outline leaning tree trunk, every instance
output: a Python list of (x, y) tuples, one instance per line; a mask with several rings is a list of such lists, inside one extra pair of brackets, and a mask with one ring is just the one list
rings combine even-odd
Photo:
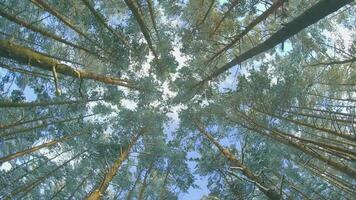
[(82, 133), (77, 133), (75, 134), (69, 135), (59, 139), (54, 140), (50, 142), (27, 149), (19, 152), (14, 153), (4, 157), (0, 158), (0, 164), (14, 159), (20, 157), (34, 152), (40, 150), (40, 149), (49, 147), (61, 142), (63, 142), (81, 134)]
[(104, 176), (104, 177), (96, 187), (88, 196), (85, 200), (97, 200), (101, 199), (102, 196), (106, 190), (112, 180), (121, 166), (122, 164), (128, 157), (129, 152), (134, 145), (135, 145), (139, 138), (144, 132), (142, 129), (141, 133), (134, 137), (127, 147), (121, 151), (119, 152), (119, 156), (118, 158)]
[(283, 26), (280, 30), (275, 33), (265, 41), (260, 44), (241, 54), (232, 60), (216, 70), (211, 74), (206, 77), (195, 86), (199, 86), (216, 77), (225, 72), (231, 68), (244, 61), (253, 57), (270, 49), (283, 42), (292, 36), (303, 30), (305, 28), (317, 22), (325, 17), (330, 14), (338, 10), (342, 7), (352, 2), (352, 0), (320, 0), (320, 1), (293, 20)]
[(98, 74), (78, 69), (73, 69), (71, 66), (61, 63), (57, 60), (46, 56), (38, 52), (26, 47), (15, 44), (10, 41), (4, 40), (0, 40), (0, 56), (14, 60), (19, 63), (36, 67), (46, 70), (51, 71), (55, 70), (56, 72), (61, 74), (83, 79), (89, 79), (98, 81), (103, 83), (122, 86), (125, 87), (138, 90), (138, 88), (133, 85), (127, 80), (122, 79)]
[(202, 123), (195, 119), (194, 118), (194, 122), (197, 127), (202, 134), (212, 143), (216, 146), (219, 150), (231, 163), (234, 167), (238, 167), (238, 168), (246, 177), (252, 181), (257, 188), (264, 193), (267, 197), (271, 199), (276, 200), (282, 199), (281, 195), (276, 191), (268, 185), (264, 183), (260, 176), (259, 176), (255, 174), (245, 165), (236, 158), (229, 150), (225, 148), (216, 141), (211, 134), (206, 131), (202, 124)]

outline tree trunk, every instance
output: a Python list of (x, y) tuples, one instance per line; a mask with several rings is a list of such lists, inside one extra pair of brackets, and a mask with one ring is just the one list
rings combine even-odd
[[(92, 114), (84, 116), (82, 116), (74, 118), (65, 119), (63, 120), (46, 123), (44, 123), (40, 125), (32, 127), (22, 129), (18, 130), (13, 130), (15, 131), (0, 134), (0, 138), (2, 138), (19, 134), (20, 133), (29, 132), (40, 128), (49, 127), (47, 126), (58, 124), (67, 122), (82, 119), (88, 117), (95, 116), (93, 115), (98, 115), (98, 113), (96, 114)], [(11, 138), (12, 137), (4, 139), (4, 140), (8, 140), (13, 139), (13, 137)]]
[[(356, 178), (356, 169), (353, 168), (324, 156), (305, 146), (303, 143), (294, 141), (271, 129), (256, 122), (250, 118), (249, 118), (245, 115), (241, 115), (243, 118), (258, 127), (262, 128), (262, 130), (245, 125), (242, 123), (235, 121), (234, 122), (247, 129), (273, 139), (281, 143), (295, 148), (299, 150), (308, 155), (312, 156), (321, 161), (331, 166), (337, 170), (346, 174), (354, 178)], [(271, 132), (271, 134), (269, 134), (263, 131), (264, 129)]]
[(146, 0), (148, 5), (150, 16), (153, 26), (154, 29), (157, 37), (158, 39), (159, 40), (160, 40), (160, 36), (158, 31), (156, 22), (155, 18), (154, 7), (154, 2), (153, 4), (152, 0)]
[(143, 170), (140, 169), (139, 173), (138, 171), (138, 176), (137, 176), (133, 186), (131, 189), (132, 190), (129, 190), (127, 195), (126, 200), (131, 200), (132, 193), (133, 193), (136, 187), (136, 186), (140, 179), (141, 175), (143, 171)]
[(23, 108), (32, 107), (36, 107), (40, 106), (42, 107), (46, 106), (59, 105), (68, 105), (84, 103), (99, 101), (105, 100), (105, 98), (100, 98), (96, 99), (90, 99), (78, 100), (62, 101), (64, 100), (59, 101), (55, 100), (57, 101), (39, 102), (11, 102), (7, 101), (7, 102), (0, 101), (0, 108), (19, 108), (19, 107)]
[(40, 68), (45, 70), (52, 71), (55, 67), (56, 72), (61, 74), (66, 75), (77, 78), (95, 80), (103, 83), (122, 86), (125, 87), (138, 90), (138, 88), (134, 86), (126, 80), (118, 78), (102, 75), (78, 69), (75, 69), (52, 58), (48, 57), (29, 48), (14, 44), (9, 41), (4, 40), (0, 40), (0, 56), (14, 60), (19, 63), (29, 65)]
[(83, 37), (101, 49), (105, 51), (97, 42), (93, 40), (85, 33), (75, 26), (75, 23), (73, 22), (65, 16), (63, 15), (57, 10), (49, 4), (47, 3), (43, 0), (29, 0), (33, 3), (39, 7), (45, 10), (57, 18), (70, 28)]
[(89, 174), (84, 178), (83, 179), (71, 194), (68, 198), (68, 200), (70, 200), (74, 197), (75, 193), (79, 190), (79, 188), (83, 186), (85, 183), (90, 177), (93, 173), (93, 171), (89, 172), (91, 173), (87, 173)]
[(96, 187), (88, 196), (85, 200), (97, 200), (101, 199), (104, 193), (109, 185), (111, 181), (114, 177), (124, 161), (127, 159), (129, 152), (131, 149), (133, 147), (144, 132), (144, 130), (143, 130), (136, 136), (135, 136), (125, 149), (124, 148), (122, 152), (119, 152), (119, 156), (118, 158), (104, 176), (104, 177)]
[(141, 31), (142, 32), (147, 43), (149, 48), (156, 59), (158, 59), (158, 56), (153, 46), (149, 31), (144, 21), (144, 19), (138, 8), (137, 4), (132, 0), (124, 0), (126, 4), (133, 14), (136, 20), (137, 21)]
[(145, 189), (147, 188), (147, 180), (149, 176), (154, 165), (154, 161), (155, 160), (151, 161), (151, 163), (148, 169), (145, 174), (142, 184), (141, 188), (140, 189), (138, 200), (143, 200), (144, 198)]
[(265, 184), (261, 178), (262, 177), (258, 176), (252, 172), (249, 168), (240, 162), (234, 155), (230, 153), (230, 151), (222, 146), (215, 140), (211, 134), (206, 131), (202, 124), (202, 123), (195, 119), (193, 119), (195, 124), (201, 133), (212, 143), (216, 146), (219, 150), (231, 163), (234, 167), (238, 167), (241, 172), (249, 179), (253, 182), (255, 186), (259, 188), (259, 190), (263, 192), (269, 199), (273, 199), (277, 200), (282, 199), (281, 195), (272, 188)]
[(223, 16), (219, 21), (214, 29), (213, 33), (212, 34), (212, 35), (216, 33), (216, 32), (219, 28), (222, 23), (233, 9), (239, 2), (241, 0), (233, 0), (230, 6), (227, 11), (223, 14)]
[(342, 7), (352, 2), (352, 0), (320, 0), (320, 1), (290, 22), (284, 25), (284, 27), (282, 28), (265, 41), (260, 44), (241, 54), (228, 63), (219, 68), (212, 73), (197, 84), (199, 86), (216, 77), (233, 67), (248, 59), (253, 57), (270, 49), (274, 47), (278, 44), (283, 42), (292, 36), (303, 30), (305, 28), (317, 22), (321, 19), (334, 12), (338, 10)]
[(8, 13), (2, 9), (0, 7), (0, 16), (1, 16), (21, 26), (25, 27), (30, 30), (41, 34), (47, 37), (55, 40), (62, 43), (77, 49), (85, 51), (85, 52), (100, 58), (101, 57), (94, 52), (88, 49), (73, 43), (66, 40), (55, 34), (36, 27), (35, 27), (30, 23), (24, 21), (16, 16), (14, 16)]
[(129, 43), (128, 42), (125, 38), (123, 34), (117, 31), (108, 25), (105, 18), (97, 11), (96, 11), (94, 7), (92, 6), (91, 5), (89, 0), (82, 0), (82, 1), (85, 5), (90, 11), (94, 16), (99, 23), (100, 23), (106, 28), (120, 41), (127, 47), (129, 47)]
[(275, 2), (265, 11), (253, 21), (239, 34), (234, 38), (231, 42), (221, 49), (210, 58), (207, 62), (208, 63), (215, 59), (217, 57), (222, 53), (228, 50), (229, 49), (240, 40), (245, 36), (258, 24), (263, 21), (267, 19), (268, 15), (269, 16), (280, 8), (283, 4), (283, 1), (285, 0), (278, 0)]
[(23, 197), (34, 188), (37, 186), (53, 174), (58, 170), (60, 169), (73, 160), (77, 158), (81, 155), (87, 151), (88, 150), (86, 150), (77, 154), (73, 157), (51, 171), (42, 176), (36, 180), (24, 185), (24, 186), (17, 188), (5, 197), (4, 199), (9, 200), (16, 196), (17, 194), (22, 193), (24, 193), (23, 194), (20, 199)]
[(27, 149), (13, 154), (11, 154), (7, 156), (0, 158), (0, 164), (11, 160), (17, 158), (34, 152), (39, 150), (43, 148), (49, 147), (61, 142), (63, 142), (81, 134), (82, 133), (78, 133), (70, 135), (61, 138), (59, 139), (54, 140), (50, 142)]

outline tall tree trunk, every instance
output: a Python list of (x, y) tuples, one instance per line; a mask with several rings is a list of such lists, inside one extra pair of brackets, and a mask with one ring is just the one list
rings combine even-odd
[(124, 36), (121, 32), (119, 32), (108, 25), (105, 18), (97, 11), (96, 10), (91, 4), (89, 0), (82, 0), (82, 1), (85, 5), (90, 11), (94, 16), (99, 23), (101, 23), (104, 27), (108, 29), (110, 33), (111, 33), (121, 42), (127, 47), (129, 47), (129, 43), (128, 42)]
[[(9, 137), (7, 136), (12, 136), (16, 135), (20, 133), (29, 132), (40, 128), (44, 128), (49, 126), (52, 125), (63, 123), (76, 120), (82, 119), (88, 117), (95, 116), (93, 115), (98, 115), (98, 113), (94, 114), (91, 114), (89, 115), (72, 118), (66, 119), (63, 120), (46, 123), (44, 123), (40, 125), (32, 127), (22, 129), (18, 130), (15, 130), (11, 132), (5, 132), (1, 134), (0, 133), (0, 138)], [(9, 140), (14, 138), (15, 137), (10, 137), (3, 140)]]
[(212, 143), (216, 146), (219, 150), (231, 163), (234, 167), (238, 167), (241, 172), (249, 179), (253, 182), (256, 187), (261, 191), (270, 199), (278, 200), (282, 198), (280, 194), (268, 185), (265, 184), (261, 178), (261, 177), (253, 173), (247, 166), (243, 164), (227, 149), (222, 146), (215, 140), (211, 134), (207, 132), (201, 122), (196, 119), (193, 119), (195, 124), (201, 133)]
[(147, 180), (150, 175), (152, 168), (153, 170), (154, 163), (154, 159), (153, 162), (152, 160), (148, 169), (145, 174), (144, 178), (142, 182), (141, 188), (140, 188), (138, 200), (143, 200), (144, 198), (144, 194), (147, 187)]
[(15, 122), (10, 124), (6, 124), (2, 125), (0, 123), (0, 129), (7, 129), (22, 125), (26, 124), (40, 121), (50, 119), (55, 118), (55, 116), (49, 116), (48, 114), (48, 116), (36, 118), (28, 120), (22, 121), (23, 120)]
[(243, 53), (236, 57), (231, 61), (216, 70), (197, 84), (199, 86), (216, 77), (233, 67), (248, 59), (253, 57), (270, 49), (274, 47), (278, 44), (283, 42), (292, 36), (303, 30), (305, 28), (317, 22), (321, 19), (334, 12), (338, 10), (342, 7), (352, 2), (352, 0), (320, 0), (320, 1), (290, 22), (285, 25), (285, 26), (275, 33), (265, 41), (258, 45)]
[(31, 71), (28, 70), (15, 67), (13, 67), (4, 63), (0, 62), (0, 67), (10, 71), (17, 72), (19, 73), (28, 75), (41, 78), (49, 80), (53, 79), (51, 75), (37, 72)]
[(131, 200), (132, 193), (133, 193), (136, 187), (136, 186), (138, 183), (140, 179), (141, 175), (143, 171), (143, 169), (139, 169), (141, 170), (139, 171), (133, 186), (128, 192), (126, 198), (126, 200)]
[(77, 158), (81, 155), (87, 151), (88, 150), (85, 150), (77, 154), (62, 164), (51, 171), (40, 177), (34, 181), (31, 182), (26, 184), (23, 186), (17, 188), (11, 192), (11, 193), (4, 197), (4, 199), (9, 200), (11, 199), (20, 193), (24, 193), (23, 194), (21, 198), (23, 197), (34, 188), (44, 181), (45, 180), (52, 175), (57, 171), (66, 165), (73, 160)]
[(85, 52), (100, 58), (100, 56), (94, 52), (88, 49), (78, 45), (66, 40), (55, 34), (39, 28), (35, 27), (30, 23), (24, 21), (16, 16), (10, 14), (0, 8), (0, 16), (1, 16), (21, 26), (25, 27), (30, 30), (41, 34), (47, 37), (55, 40), (62, 43), (77, 49), (85, 51)]
[(105, 100), (105, 98), (100, 98), (96, 99), (91, 99), (77, 100), (73, 100), (65, 101), (61, 100), (42, 102), (18, 102), (0, 101), (0, 108), (17, 108), (21, 107), (23, 108), (32, 107), (36, 107), (40, 106), (42, 107), (46, 106), (59, 105), (68, 105), (84, 103), (99, 101)]
[(89, 172), (87, 176), (83, 178), (83, 179), (79, 184), (73, 191), (69, 197), (68, 196), (68, 200), (71, 200), (74, 196), (76, 192), (80, 189), (80, 186), (81, 188), (90, 177), (93, 173), (93, 171), (92, 171), (90, 172)]
[(240, 1), (241, 0), (233, 0), (227, 11), (223, 14), (223, 16), (219, 21), (214, 29), (213, 33), (211, 34), (214, 35), (221, 25), (222, 23), (230, 13), (233, 9)]
[[(329, 165), (335, 169), (348, 175), (354, 178), (356, 178), (356, 169), (355, 169), (344, 164), (330, 159), (330, 158), (320, 154), (309, 148), (302, 143), (297, 141), (294, 141), (280, 133), (256, 122), (250, 118), (245, 115), (239, 115), (247, 121), (249, 121), (253, 126), (251, 126), (248, 126), (240, 122), (233, 120), (234, 122), (247, 129), (273, 139), (281, 143), (295, 148), (299, 150), (308, 155), (312, 156), (317, 159)], [(270, 134), (269, 134), (262, 130), (266, 130), (270, 132)], [(258, 128), (254, 128), (253, 125), (254, 126), (260, 127)]]
[(85, 33), (75, 26), (75, 23), (73, 22), (65, 16), (60, 13), (57, 9), (53, 7), (45, 1), (43, 0), (29, 0), (34, 4), (48, 12), (57, 18), (70, 28), (83, 37), (101, 49), (105, 51), (106, 50), (102, 48), (100, 44), (99, 44), (88, 36), (87, 33)]
[(263, 21), (267, 19), (268, 15), (269, 16), (279, 9), (283, 4), (283, 1), (285, 0), (277, 0), (265, 11), (253, 21), (240, 33), (234, 38), (231, 42), (221, 49), (210, 58), (207, 62), (208, 63), (215, 59), (217, 57), (222, 53), (228, 50), (229, 49), (245, 36), (258, 24)]
[(29, 48), (14, 44), (10, 41), (0, 40), (0, 56), (14, 60), (19, 63), (29, 65), (40, 68), (46, 70), (51, 71), (55, 68), (56, 72), (61, 74), (83, 79), (89, 79), (98, 81), (103, 83), (122, 86), (125, 87), (138, 90), (138, 88), (134, 86), (127, 80), (98, 74), (91, 72), (86, 71), (77, 69), (75, 69), (52, 58), (48, 57)]
[(40, 150), (40, 149), (49, 147), (61, 142), (63, 142), (81, 134), (83, 133), (75, 133), (77, 134), (68, 135), (59, 139), (54, 140), (50, 142), (27, 149), (19, 152), (14, 153), (4, 157), (0, 158), (0, 164), (11, 160), (17, 158), (34, 152)]
[(146, 25), (144, 21), (144, 18), (140, 12), (138, 6), (134, 0), (124, 0), (126, 4), (133, 14), (136, 20), (137, 21), (141, 31), (142, 32), (147, 43), (149, 48), (156, 59), (158, 59), (158, 56), (153, 46), (153, 44), (150, 35), (149, 30)]
[(165, 198), (166, 184), (167, 186), (168, 178), (169, 176), (172, 168), (170, 164), (167, 167), (167, 168), (164, 180), (162, 185), (161, 188), (159, 199), (160, 200), (164, 200)]
[(150, 16), (154, 30), (155, 30), (156, 36), (158, 39), (159, 41), (160, 39), (160, 37), (157, 27), (154, 9), (154, 4), (152, 0), (146, 0), (148, 5)]
[(260, 113), (265, 114), (278, 119), (293, 123), (294, 124), (310, 128), (317, 130), (334, 135), (334, 136), (341, 137), (355, 142), (356, 138), (354, 135), (348, 135), (350, 134), (343, 133), (328, 129), (327, 128), (319, 127), (306, 123), (288, 118), (277, 115), (274, 114), (269, 112), (260, 110), (255, 108), (251, 108), (254, 110)]
[(102, 198), (102, 196), (106, 190), (109, 185), (111, 181), (114, 177), (124, 161), (127, 159), (129, 152), (133, 146), (134, 146), (145, 130), (142, 130), (139, 134), (135, 136), (125, 149), (124, 149), (118, 153), (119, 157), (118, 158), (104, 176), (104, 177), (96, 187), (88, 196), (85, 200), (98, 200)]

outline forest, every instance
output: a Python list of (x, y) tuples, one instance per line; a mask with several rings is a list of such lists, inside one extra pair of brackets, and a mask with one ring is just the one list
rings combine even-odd
[(356, 194), (356, 2), (352, 0), (0, 0), (0, 199), (49, 200), (73, 199), (101, 200), (355, 200)]

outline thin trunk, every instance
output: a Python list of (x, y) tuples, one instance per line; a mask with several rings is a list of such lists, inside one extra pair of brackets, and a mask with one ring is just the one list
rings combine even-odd
[(326, 113), (331, 115), (331, 114), (335, 115), (339, 115), (344, 116), (350, 118), (356, 118), (356, 115), (354, 115), (346, 113), (335, 112), (335, 111), (324, 110), (313, 108), (303, 107), (295, 106), (291, 106), (291, 108), (295, 108), (303, 110), (307, 110), (321, 112)]
[(221, 25), (222, 23), (227, 17), (233, 9), (239, 2), (239, 0), (233, 0), (233, 1), (226, 12), (224, 13), (222, 18), (219, 21), (214, 29), (213, 33), (211, 34), (214, 35)]
[(330, 121), (335, 121), (343, 123), (356, 124), (356, 121), (343, 119), (335, 118), (326, 117), (321, 115), (314, 115), (306, 113), (291, 111), (285, 110), (281, 110), (284, 112), (301, 116), (309, 117), (311, 118), (322, 119)]
[(26, 171), (26, 173), (20, 176), (18, 176), (15, 180), (14, 178), (14, 183), (17, 183), (18, 182), (23, 178), (27, 176), (33, 172), (34, 172), (41, 167), (46, 166), (48, 162), (49, 162), (55, 159), (60, 156), (64, 153), (71, 151), (69, 150), (65, 150), (67, 151), (63, 151), (55, 156), (51, 158), (47, 159), (43, 162), (38, 162), (38, 165), (36, 167), (32, 168), (31, 169), (30, 171)]
[(94, 16), (99, 23), (101, 23), (104, 27), (108, 29), (110, 33), (111, 33), (120, 41), (127, 47), (129, 47), (129, 43), (128, 42), (124, 36), (121, 32), (119, 32), (108, 25), (107, 20), (92, 6), (89, 0), (82, 0), (82, 1), (85, 5), (90, 11)]
[[(26, 132), (30, 132), (37, 129), (42, 128), (49, 127), (47, 126), (54, 125), (71, 121), (82, 119), (88, 117), (95, 116), (93, 115), (98, 115), (98, 113), (94, 114), (91, 114), (89, 115), (72, 118), (62, 120), (53, 122), (45, 123), (42, 124), (37, 126), (26, 128), (18, 130), (14, 130), (14, 131), (0, 134), (0, 138), (8, 137), (8, 136), (12, 136), (16, 135), (17, 137), (17, 134)], [(6, 139), (5, 140), (13, 139), (13, 137), (11, 137)]]
[(356, 139), (354, 135), (351, 135), (344, 133), (339, 132), (325, 128), (321, 127), (317, 127), (313, 125), (299, 121), (284, 117), (276, 115), (275, 114), (264, 111), (258, 109), (252, 108), (254, 110), (260, 113), (262, 113), (278, 119), (290, 122), (294, 124), (310, 128), (317, 130), (334, 135), (335, 136), (340, 137), (353, 141)]
[(160, 36), (158, 31), (156, 22), (155, 17), (154, 9), (154, 5), (152, 1), (153, 0), (146, 0), (148, 5), (150, 16), (153, 26), (154, 29), (157, 37), (158, 39), (159, 40), (160, 40)]
[(70, 28), (83, 37), (101, 49), (105, 51), (102, 46), (88, 36), (87, 33), (85, 33), (75, 26), (75, 23), (73, 22), (65, 16), (63, 15), (57, 10), (49, 4), (47, 3), (43, 0), (29, 0), (33, 3), (39, 7), (43, 9), (57, 18)]
[(99, 101), (105, 100), (105, 98), (97, 98), (99, 99), (94, 99), (76, 100), (71, 100), (67, 101), (59, 100), (61, 101), (55, 100), (57, 101), (39, 102), (15, 102), (3, 101), (1, 102), (0, 100), (0, 108), (25, 108), (32, 107), (30, 108), (37, 107), (41, 107), (57, 105), (68, 105), (85, 103)]
[(8, 200), (12, 199), (17, 195), (20, 193), (24, 193), (23, 194), (21, 198), (23, 197), (34, 188), (44, 181), (49, 177), (55, 173), (57, 171), (66, 165), (73, 160), (77, 158), (81, 155), (87, 151), (88, 150), (86, 150), (77, 154), (73, 157), (51, 171), (40, 177), (36, 180), (26, 184), (23, 186), (19, 187), (14, 190), (9, 194), (4, 197), (4, 199)]
[(4, 40), (0, 40), (0, 56), (14, 60), (15, 60), (19, 63), (36, 67), (46, 70), (51, 71), (55, 68), (56, 72), (61, 74), (83, 79), (89, 79), (94, 80), (105, 83), (115, 85), (126, 87), (133, 89), (138, 89), (138, 88), (130, 84), (129, 81), (123, 79), (102, 75), (78, 69), (75, 69), (68, 65), (61, 63), (57, 60), (53, 59), (35, 51), (29, 48), (14, 44), (9, 41)]
[(207, 62), (208, 63), (215, 59), (217, 57), (222, 53), (228, 50), (229, 49), (241, 39), (245, 36), (258, 24), (263, 21), (267, 19), (268, 15), (269, 16), (279, 9), (283, 4), (283, 0), (278, 0), (271, 5), (271, 6), (247, 26), (244, 31), (243, 31), (239, 34), (227, 45), (221, 49), (210, 58)]
[(201, 22), (200, 21), (198, 25), (197, 23), (197, 27), (198, 27), (205, 23), (206, 20), (210, 12), (214, 5), (215, 1), (216, 0), (211, 0), (211, 2), (206, 13), (205, 14)]
[(134, 146), (145, 130), (142, 130), (139, 134), (135, 136), (125, 149), (124, 149), (118, 153), (119, 155), (118, 159), (117, 159), (111, 167), (104, 175), (104, 177), (96, 187), (97, 188), (93, 189), (86, 199), (87, 200), (97, 200), (101, 199), (104, 193), (109, 185), (111, 181), (114, 177), (124, 161), (127, 159), (129, 152), (133, 146)]
[[(356, 178), (356, 169), (355, 169), (344, 164), (330, 159), (330, 158), (320, 154), (311, 149), (307, 147), (302, 143), (297, 141), (294, 141), (287, 137), (267, 127), (255, 122), (255, 121), (245, 115), (241, 115), (241, 117), (248, 121), (259, 128), (255, 128), (233, 120), (234, 122), (247, 129), (273, 139), (281, 143), (295, 148), (299, 150), (308, 155), (312, 156), (321, 161), (329, 165), (335, 169), (348, 175), (354, 178)], [(272, 133), (270, 134), (269, 134), (263, 131), (263, 130), (267, 130), (268, 131)]]
[(77, 133), (75, 134), (69, 135), (61, 138), (59, 139), (52, 140), (51, 142), (45, 143), (41, 145), (36, 146), (22, 151), (14, 153), (4, 157), (0, 158), (0, 164), (11, 160), (17, 158), (34, 152), (39, 150), (43, 148), (46, 148), (65, 141), (71, 139), (76, 136), (80, 135), (82, 133)]
[(1, 16), (21, 26), (25, 27), (30, 30), (41, 34), (47, 37), (55, 40), (62, 43), (77, 49), (82, 50), (94, 56), (101, 57), (98, 55), (94, 52), (88, 49), (73, 43), (66, 40), (55, 34), (36, 27), (35, 27), (30, 23), (24, 21), (16, 16), (10, 14), (0, 8), (0, 16)]
[(138, 176), (137, 176), (133, 186), (129, 191), (127, 195), (126, 200), (131, 200), (132, 193), (133, 193), (136, 187), (136, 186), (140, 179), (141, 175), (143, 171), (141, 168), (139, 172), (138, 171)]
[(327, 65), (333, 65), (340, 64), (351, 63), (356, 61), (356, 58), (350, 58), (352, 59), (343, 60), (339, 60), (327, 62), (322, 62), (308, 65), (304, 66), (306, 67), (314, 66)]
[(334, 97), (325, 96), (317, 94), (309, 93), (305, 93), (308, 95), (315, 96), (323, 98), (325, 98), (333, 100), (341, 101), (352, 102), (356, 102), (356, 99), (351, 99), (353, 98), (347, 99), (342, 99)]
[(55, 192), (50, 199), (51, 200), (57, 197), (65, 187), (66, 185), (67, 184), (63, 184), (58, 191)]
[(197, 84), (199, 86), (216, 77), (233, 67), (248, 59), (253, 57), (270, 49), (283, 42), (294, 35), (301, 31), (305, 28), (317, 22), (321, 19), (334, 12), (338, 10), (342, 7), (352, 2), (352, 0), (320, 0), (320, 1), (290, 22), (284, 25), (285, 26), (275, 33), (269, 38), (260, 44), (241, 54), (228, 63), (219, 68), (212, 73)]
[(0, 67), (6, 69), (10, 71), (17, 72), (23, 74), (29, 75), (31, 76), (38, 77), (49, 80), (53, 78), (52, 77), (51, 75), (37, 72), (31, 71), (28, 70), (15, 67), (13, 67), (4, 63), (0, 62)]
[(239, 170), (250, 180), (254, 183), (254, 185), (258, 187), (260, 191), (261, 191), (270, 199), (282, 199), (281, 195), (276, 191), (268, 185), (265, 184), (261, 178), (261, 177), (253, 173), (247, 166), (243, 164), (227, 149), (222, 146), (215, 140), (211, 134), (206, 131), (202, 123), (195, 119), (194, 118), (194, 122), (197, 127), (202, 134), (212, 143), (216, 146), (219, 150), (231, 163), (234, 167), (238, 167)]
[(144, 198), (144, 194), (147, 187), (147, 180), (149, 176), (154, 165), (154, 161), (155, 160), (151, 161), (151, 163), (148, 169), (145, 174), (142, 184), (141, 188), (140, 188), (138, 200), (143, 200)]
[(19, 121), (11, 124), (7, 124), (3, 125), (0, 124), (0, 129), (7, 129), (22, 125), (29, 123), (31, 123), (35, 122), (49, 119), (54, 118), (56, 117), (52, 116), (44, 116), (46, 117), (41, 117), (28, 120), (24, 121)]
[(74, 197), (75, 193), (79, 190), (80, 187), (82, 187), (93, 173), (93, 171), (89, 172), (91, 173), (87, 173), (89, 174), (85, 177), (83, 179), (79, 184), (74, 190), (68, 198), (68, 200), (70, 200)]
[(165, 195), (166, 187), (168, 180), (169, 174), (170, 176), (171, 169), (172, 169), (170, 165), (168, 165), (167, 168), (165, 176), (163, 183), (163, 186), (162, 184), (159, 198), (160, 200), (164, 200)]
[(151, 39), (149, 31), (144, 21), (144, 18), (140, 12), (137, 4), (132, 0), (124, 0), (126, 4), (133, 14), (136, 20), (137, 21), (141, 31), (142, 32), (147, 43), (149, 47), (149, 48), (156, 59), (158, 59), (158, 55), (155, 50)]
[(351, 194), (352, 195), (356, 195), (356, 194), (354, 191), (355, 187), (348, 183), (344, 183), (342, 180), (338, 180), (338, 178), (337, 177), (333, 177), (325, 171), (324, 172), (319, 169), (311, 164), (303, 164), (299, 162), (297, 162), (299, 165), (304, 167), (311, 172), (322, 179), (324, 179), (332, 185), (333, 185), (343, 191)]

